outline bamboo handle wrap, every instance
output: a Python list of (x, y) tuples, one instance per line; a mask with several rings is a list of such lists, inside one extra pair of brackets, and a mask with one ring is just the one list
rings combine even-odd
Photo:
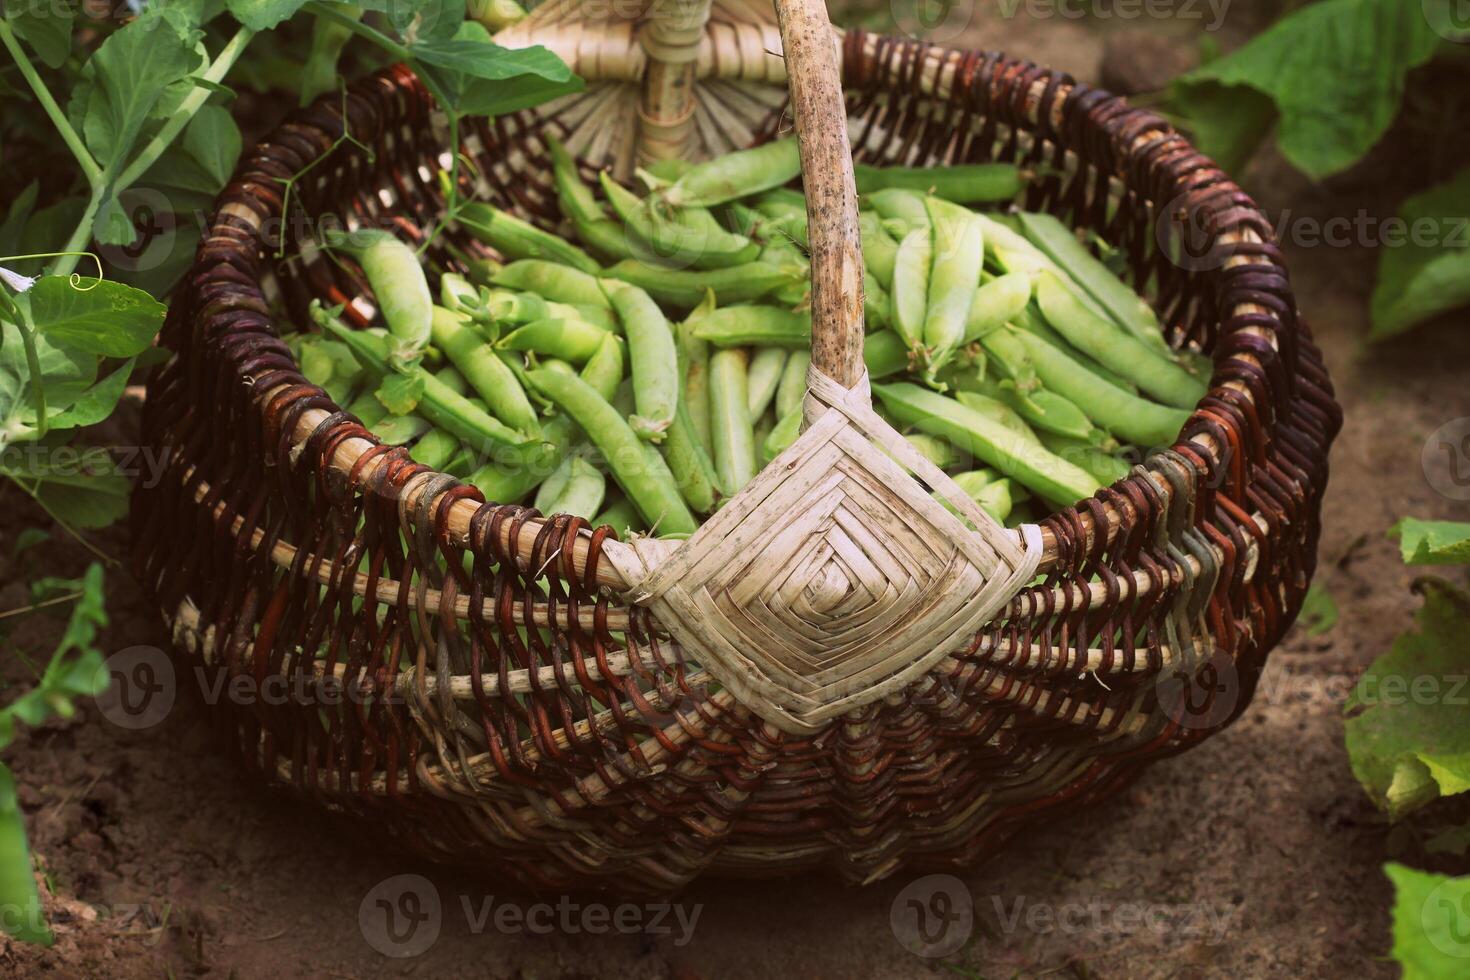
[(864, 377), (863, 266), (857, 220), (856, 189), (847, 129), (847, 118), (832, 32), (823, 0), (776, 0), (775, 5), (782, 37), (795, 125), (800, 147), (807, 206), (812, 275), (813, 367), (850, 389)]

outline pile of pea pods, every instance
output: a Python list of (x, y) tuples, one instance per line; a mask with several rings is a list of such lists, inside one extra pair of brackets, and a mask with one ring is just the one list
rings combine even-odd
[[(489, 500), (579, 516), (620, 532), (685, 537), (798, 437), (810, 357), (809, 268), (806, 201), (791, 185), (801, 172), (795, 139), (788, 138), (698, 164), (667, 161), (637, 172), (641, 193), (600, 174), (600, 196), (559, 142), (547, 146), (566, 236), (543, 230), (486, 202), (461, 203), (453, 220), (505, 258), (505, 263), (471, 263), (475, 275), (441, 274), (437, 302), (415, 250), (385, 230), (365, 229), (325, 236), (328, 253), (353, 257), (372, 288), (381, 325), (350, 330), (335, 311), (313, 306), (315, 330), (289, 337), (306, 378), (323, 387), (383, 441), (409, 446), (416, 461), (472, 482)], [(865, 358), (877, 411), (996, 520), (1014, 525), (1076, 502), (1121, 478), (1152, 448), (1170, 445), (1206, 388), (1208, 361), (1196, 352), (1171, 350), (1153, 310), (1092, 250), (1055, 216), (1003, 209), (1023, 188), (1028, 175), (1010, 165), (982, 164), (921, 169), (856, 166), (865, 277)]]

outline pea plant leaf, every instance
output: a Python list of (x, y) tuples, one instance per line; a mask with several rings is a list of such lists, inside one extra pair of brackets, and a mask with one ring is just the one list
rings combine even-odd
[(1234, 147), (1227, 141), (1264, 128), (1262, 95), (1273, 105), (1279, 122), (1277, 140), (1283, 155), (1307, 175), (1318, 179), (1343, 170), (1359, 159), (1385, 134), (1399, 107), (1408, 71), (1428, 61), (1442, 41), (1415, 4), (1397, 0), (1321, 0), (1293, 11), (1242, 47), (1178, 78), (1170, 90), (1169, 105), (1195, 124), (1200, 150), (1219, 159), (1229, 158)]
[(41, 278), (27, 295), (30, 301), (32, 323), (38, 334), (57, 346), (71, 351), (107, 357), (132, 357), (148, 347), (161, 325), (166, 310), (163, 305), (144, 292), (111, 280), (83, 279), (74, 287), (67, 277), (50, 276)]
[(1387, 240), (1379, 251), (1378, 281), (1371, 301), (1373, 339), (1389, 338), (1447, 311), (1470, 302), (1470, 167), (1450, 180), (1404, 201), (1399, 210), (1400, 226), (1404, 232), (1404, 240), (1391, 247)]
[(1383, 869), (1395, 887), (1392, 958), (1400, 964), (1403, 980), (1433, 980), (1464, 975), (1464, 966), (1470, 954), (1470, 876), (1456, 877), (1421, 871), (1396, 863), (1388, 863)]
[[(75, 699), (99, 695), (110, 682), (103, 656), (96, 644), (97, 631), (108, 622), (103, 597), (103, 575), (101, 565), (93, 564), (81, 580), (57, 583), (78, 593), (60, 643), (52, 653), (39, 683), (0, 710), (0, 750), (12, 743), (18, 722), (36, 726), (53, 716), (70, 717), (75, 713)], [(46, 922), (36, 883), (22, 815), (12, 772), (0, 764), (0, 906), (8, 911), (0, 920), (0, 927), (22, 941), (50, 945), (53, 937)]]
[(100, 161), (120, 161), (128, 155), (151, 115), (169, 87), (187, 77), (200, 61), (194, 43), (175, 30), (159, 28), (161, 15), (138, 18), (110, 35), (97, 49), (82, 71), (83, 81), (74, 90), (68, 115), (79, 122), (87, 146)]
[(1470, 523), (1447, 521), (1428, 521), (1406, 516), (1389, 531), (1389, 536), (1400, 540), (1404, 563), (1411, 565), (1444, 565), (1449, 564), (1470, 565)]
[(581, 90), (584, 84), (557, 55), (545, 48), (538, 46), (522, 49), (507, 49), (494, 44), (484, 26), (475, 21), (465, 21), (450, 40), (422, 40), (409, 48), (451, 100), (455, 111), (470, 115), (500, 115)]
[(242, 148), (242, 138), (238, 127), (229, 111), (222, 106), (207, 104), (200, 108), (185, 130), (181, 147), (203, 170), (211, 180), (213, 193), (221, 190), (233, 172)]
[(1309, 589), (1300, 610), (1298, 620), (1310, 636), (1318, 636), (1331, 630), (1339, 618), (1339, 610), (1330, 592), (1321, 583), (1314, 583)]
[(270, 30), (294, 16), (307, 0), (226, 0), (225, 6), (241, 24), (255, 31), (265, 31)]
[(368, 0), (360, 5), (366, 10), (384, 13), (392, 26), (403, 41), (411, 46), (424, 39), (452, 37), (465, 19), (467, 4), (453, 0)]
[(70, 51), (75, 9), (73, 4), (62, 0), (44, 3), (17, 3), (9, 6), (4, 14), (16, 34), (27, 42), (43, 62), (52, 69), (61, 69)]
[(1470, 596), (1443, 580), (1427, 579), (1416, 585), (1426, 599), (1417, 617), (1418, 629), (1398, 636), (1389, 652), (1374, 662), (1358, 681), (1346, 705), (1345, 739), (1352, 770), (1370, 797), (1395, 820), (1435, 799), (1470, 790), (1470, 725), (1465, 725), (1466, 705), (1470, 703), (1470, 652), (1463, 639), (1470, 634)]

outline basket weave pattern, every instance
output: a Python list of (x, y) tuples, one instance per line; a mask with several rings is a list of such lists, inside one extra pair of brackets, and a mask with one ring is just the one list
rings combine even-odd
[[(546, 887), (609, 886), (625, 892), (667, 892), (703, 872), (756, 875), (822, 866), (853, 882), (985, 857), (1026, 819), (1094, 802), (1117, 790), (1148, 761), (1188, 747), (1231, 721), (1248, 702), (1266, 655), (1294, 619), (1313, 572), (1328, 448), (1341, 422), (1319, 354), (1301, 321), (1267, 220), (1229, 179), (1156, 116), (1023, 61), (850, 32), (840, 46), (852, 142), (858, 158), (889, 163), (1014, 160), (1044, 172), (1021, 203), (1093, 229), (1126, 252), (1133, 281), (1151, 283), (1173, 344), (1197, 344), (1215, 358), (1213, 386), (1173, 448), (1153, 455), (1132, 477), (1041, 523), (1038, 583), (1011, 594), (970, 640), (894, 686), (803, 731), (775, 725), (758, 696), (689, 655), (645, 606), (628, 601), (606, 529), (482, 500), (477, 490), (415, 464), (406, 450), (383, 445), (302, 376), (276, 332), (283, 316), (302, 324), (311, 298), (342, 304), (360, 326), (372, 315), (367, 287), (347, 266), (295, 258), (305, 230), (322, 214), (390, 224), (412, 240), (433, 227), (442, 205), (433, 175), (447, 160), (428, 97), (408, 71), (393, 68), (300, 112), (241, 160), (170, 313), (162, 343), (175, 354), (150, 380), (144, 441), (170, 455), (164, 479), (135, 493), (136, 569), (172, 626), (180, 656), (210, 677), (284, 678), (321, 702), (223, 705), (216, 714), (251, 768), (430, 856)], [(560, 104), (479, 125), (467, 146), (492, 198), (551, 228), (558, 220), (540, 133), (567, 135), (588, 166), (630, 162), (626, 145), (577, 138), (595, 130), (595, 87)], [(1231, 258), (1203, 269), (1169, 261), (1158, 244), (1171, 207), (1198, 213)], [(484, 250), (452, 229), (429, 246), (427, 262), (457, 269)], [(767, 96), (746, 120), (750, 140), (783, 129), (784, 102)], [(660, 131), (660, 146), (689, 146), (689, 132)], [(323, 708), (336, 684), (348, 688), (341, 705)]]

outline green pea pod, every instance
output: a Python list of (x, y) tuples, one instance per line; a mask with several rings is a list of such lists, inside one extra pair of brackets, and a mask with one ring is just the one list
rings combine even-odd
[(854, 164), (854, 171), (858, 195), (865, 195), (888, 189), (903, 189), (931, 195), (949, 201), (961, 204), (1008, 201), (1018, 196), (1025, 186), (1024, 175), (1015, 165), (1000, 163), (981, 163), (919, 168), (901, 167), (877, 167), (865, 164)]
[(747, 375), (747, 387), (748, 409), (752, 419), (759, 419), (772, 404), (790, 351), (777, 347), (762, 347), (755, 350), (750, 362)]
[(1043, 431), (1038, 434), (1049, 450), (1090, 473), (1104, 485), (1112, 485), (1129, 476), (1133, 469), (1129, 461), (1102, 449), (1087, 440), (1075, 439)]
[(596, 353), (604, 339), (614, 335), (585, 321), (573, 319), (547, 319), (537, 321), (518, 328), (500, 339), (495, 346), (503, 350), (528, 351), (548, 357), (554, 357), (577, 363), (584, 363)]
[(666, 439), (661, 447), (662, 453), (685, 501), (695, 513), (705, 514), (712, 513), (721, 496), (718, 475), (707, 452), (700, 443), (687, 404), (681, 400)]
[(533, 293), (545, 299), (572, 304), (586, 304), (610, 309), (611, 305), (598, 282), (597, 277), (554, 262), (535, 259), (524, 259), (509, 264), (499, 271), (491, 280), (497, 285), (523, 292)]
[(777, 417), (784, 420), (789, 414), (802, 408), (807, 388), (808, 373), (811, 362), (810, 350), (793, 351), (782, 372), (776, 393), (775, 406)]
[(1089, 356), (1079, 351), (1049, 325), (1042, 316), (1034, 298), (1019, 315), (1010, 321), (1011, 325), (1031, 333), (1067, 354), (1082, 364), (1090, 371), (1108, 381), (1115, 386), (1134, 394), (1138, 392), (1137, 387), (1125, 378), (1099, 364)]
[(795, 312), (768, 305), (736, 305), (721, 307), (690, 318), (694, 336), (701, 340), (722, 348), (741, 346), (778, 346), (794, 349), (808, 348), (811, 342), (811, 318), (809, 312)]
[(864, 278), (864, 312), (866, 329), (871, 330), (892, 326), (892, 300), (886, 291), (871, 274), (865, 271)]
[(716, 270), (672, 269), (635, 260), (623, 260), (603, 271), (605, 276), (640, 287), (661, 303), (678, 309), (689, 310), (698, 305), (709, 290), (713, 290), (721, 303), (745, 303), (754, 301), (782, 287), (793, 283), (804, 284), (807, 271), (799, 267), (774, 265), (759, 261)]
[(1047, 321), (1075, 347), (1111, 370), (1125, 376), (1144, 392), (1163, 402), (1182, 408), (1192, 408), (1207, 392), (1206, 384), (1148, 345), (1134, 338), (1110, 321), (1093, 315), (1060, 280), (1050, 273), (1042, 273), (1037, 286), (1038, 303)]
[(651, 162), (637, 171), (646, 186), (663, 188), (675, 182), (694, 166), (694, 162), (678, 157), (668, 157)]
[(1093, 298), (1108, 313), (1112, 320), (1135, 338), (1167, 356), (1171, 356), (1158, 319), (1150, 305), (1082, 245), (1072, 230), (1051, 214), (1022, 212), (1017, 215), (1022, 234), (1058, 265), (1067, 271), (1072, 281)]
[(543, 259), (557, 262), (589, 274), (599, 272), (600, 264), (580, 248), (509, 213), (483, 202), (469, 202), (461, 207), (456, 216), (456, 221), (478, 239), (511, 259)]
[(377, 398), (373, 390), (366, 390), (345, 407), (345, 411), (357, 418), (364, 427), (370, 429), (387, 415), (387, 409)]
[(987, 379), (981, 383), (979, 391), (983, 396), (1000, 401), (1024, 419), (1033, 428), (1082, 439), (1091, 439), (1097, 430), (1085, 413), (1068, 399), (1043, 387), (1024, 393), (1019, 392), (1012, 381), (993, 382)]
[(413, 446), (411, 452), (415, 461), (436, 471), (444, 471), (460, 452), (461, 447), (458, 439), (448, 432), (436, 428), (428, 430)]
[(863, 201), (873, 208), (880, 217), (886, 221), (900, 223), (904, 230), (898, 238), (906, 237), (909, 232), (918, 229), (928, 229), (930, 220), (923, 193), (904, 189), (884, 189), (866, 196)]
[(660, 442), (674, 419), (679, 400), (680, 382), (677, 351), (671, 327), (656, 303), (644, 290), (615, 280), (604, 280), (603, 286), (625, 328), (637, 414), (630, 421), (635, 432), (648, 441)]
[(695, 165), (661, 192), (662, 200), (671, 207), (699, 206), (707, 207), (727, 202), (785, 184), (800, 174), (801, 164), (797, 140), (792, 136), (749, 149), (730, 153)]
[(1024, 396), (1041, 386), (1026, 346), (1021, 342), (1018, 331), (1003, 328), (991, 331), (980, 338), (980, 343), (1001, 377), (1013, 383), (1017, 392)]
[(541, 431), (537, 416), (516, 375), (483, 340), (464, 316), (437, 306), (434, 310), (432, 338), (435, 344), (485, 401), (493, 415), (512, 428), (534, 436)]
[(1030, 300), (1032, 286), (1030, 277), (1024, 273), (1009, 273), (993, 279), (981, 285), (974, 294), (967, 317), (962, 343), (967, 344), (976, 342), (984, 335), (1012, 321), (1025, 309)]
[(532, 505), (544, 515), (567, 514), (585, 519), (591, 519), (602, 506), (606, 491), (606, 478), (596, 467), (579, 455), (569, 455), (538, 488)]
[(654, 262), (701, 268), (718, 268), (754, 262), (761, 248), (747, 238), (725, 230), (705, 208), (685, 207), (663, 214), (647, 200), (641, 199), (624, 188), (605, 172), (601, 176), (603, 189), (614, 210), (629, 232), (643, 247), (637, 257)]
[(971, 212), (960, 206), (932, 197), (925, 201), (931, 218), (933, 254), (927, 292), (927, 302), (921, 332), (930, 374), (944, 364), (964, 340), (970, 308), (979, 286), (983, 252), (983, 228)]
[(867, 335), (864, 342), (864, 361), (871, 380), (877, 380), (908, 370), (910, 363), (909, 352), (902, 338), (890, 330), (881, 330)]
[(397, 445), (406, 445), (430, 430), (430, 424), (423, 418), (412, 415), (389, 415), (370, 427), (370, 431), (382, 442)]
[(698, 524), (682, 499), (677, 483), (661, 457), (644, 452), (644, 443), (613, 406), (579, 378), (541, 370), (527, 372), (530, 383), (553, 401), (582, 429), (606, 460), (613, 477), (651, 526), (665, 533), (693, 533)]
[(606, 307), (583, 304), (568, 304), (552, 301), (547, 303), (548, 318), (578, 319), (611, 333), (621, 333), (622, 326), (614, 312)]
[(372, 289), (393, 342), (389, 354), (394, 363), (411, 364), (419, 360), (430, 341), (433, 300), (423, 269), (412, 247), (382, 229), (365, 228), (350, 232), (335, 230), (325, 232), (324, 241), (330, 247), (347, 252), (357, 260)]
[(484, 297), (486, 314), (497, 324), (521, 325), (539, 320), (552, 318), (551, 304), (540, 296), (530, 292), (519, 292), (507, 289), (496, 289), (487, 291)]
[(478, 488), (488, 501), (503, 504), (520, 503), (551, 474), (566, 456), (577, 433), (576, 425), (564, 415), (559, 415), (542, 425), (542, 443), (521, 459), (493, 458), (474, 470), (467, 481)]
[(754, 476), (756, 469), (753, 419), (749, 411), (748, 384), (749, 353), (742, 348), (715, 351), (710, 357), (710, 389), (712, 437), (714, 462), (721, 486), (728, 495), (734, 495)]
[(960, 462), (961, 454), (952, 444), (935, 436), (919, 433), (905, 435), (904, 439), (922, 456), (941, 470), (951, 469)]
[(865, 268), (885, 290), (892, 290), (895, 266), (899, 244), (885, 229), (881, 220), (875, 213), (864, 211), (859, 213), (858, 223)]
[(631, 534), (646, 531), (646, 526), (634, 505), (625, 497), (619, 495), (616, 500), (606, 505), (604, 510), (591, 520), (594, 528), (606, 525), (612, 528), (621, 539)]
[[(398, 367), (398, 372), (411, 376), (418, 375), (424, 390), (417, 409), (429, 422), (472, 444), (495, 450), (513, 458), (523, 458), (534, 450), (539, 440), (532, 436), (512, 428), (470, 404), (464, 396), (455, 392), (433, 375), (419, 367)], [(353, 331), (338, 323), (327, 321), (322, 326), (349, 346), (366, 367), (385, 374), (390, 370), (387, 340), (359, 331)]]
[(894, 287), (892, 296), (894, 327), (910, 350), (921, 351), (924, 345), (924, 325), (926, 321), (932, 251), (931, 235), (927, 228), (920, 228), (908, 233), (900, 245), (894, 273)]
[(594, 354), (587, 360), (579, 376), (604, 398), (611, 399), (624, 377), (624, 367), (625, 359), (623, 351), (624, 340), (616, 335), (606, 334)]
[(572, 223), (601, 221), (607, 219), (607, 215), (597, 201), (590, 187), (582, 180), (575, 162), (561, 141), (550, 135), (544, 137), (552, 165), (553, 181), (562, 213)]
[(694, 335), (693, 322), (700, 316), (714, 308), (714, 298), (711, 292), (704, 302), (686, 319), (675, 327), (679, 364), (679, 373), (683, 380), (682, 394), (697, 436), (706, 452), (712, 452), (708, 377), (709, 345)]
[(1024, 347), (1038, 377), (1045, 386), (1071, 401), (1099, 426), (1138, 446), (1152, 449), (1172, 445), (1189, 417), (1189, 412), (1156, 404), (1120, 389), (1090, 371), (1063, 352), (1030, 333), (1017, 330), (1014, 334)]
[(1010, 405), (999, 399), (990, 395), (971, 391), (959, 391), (954, 396), (959, 403), (1016, 433), (1032, 441), (1039, 441), (1037, 434), (1027, 422), (1023, 416)]
[(886, 407), (902, 422), (950, 441), (958, 448), (1049, 499), (1074, 502), (1091, 496), (1101, 487), (1090, 474), (1050, 453), (1038, 441), (1030, 440), (947, 397), (910, 383), (894, 383), (872, 386)]
[(799, 405), (798, 408), (781, 416), (780, 420), (763, 441), (761, 447), (764, 462), (767, 464), (792, 445), (799, 436), (802, 417), (802, 411)]

